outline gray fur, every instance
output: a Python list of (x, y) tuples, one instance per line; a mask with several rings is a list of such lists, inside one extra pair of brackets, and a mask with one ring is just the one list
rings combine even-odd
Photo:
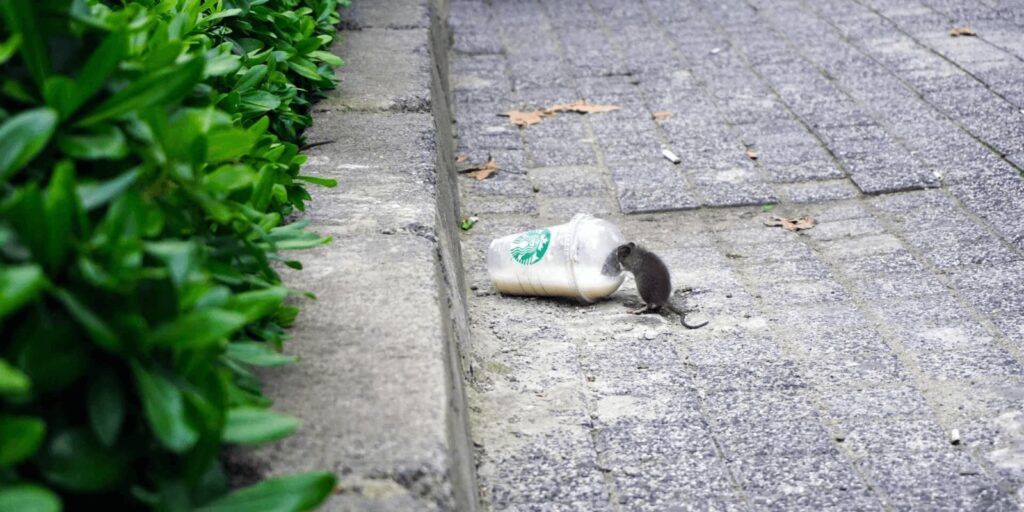
[(636, 314), (647, 312), (657, 311), (663, 307), (680, 315), (681, 322), (686, 327), (692, 329), (704, 326), (707, 322), (695, 326), (686, 323), (685, 312), (676, 309), (669, 301), (672, 291), (671, 276), (668, 268), (661, 258), (634, 243), (631, 242), (620, 246), (615, 251), (616, 259), (623, 269), (633, 274), (640, 297), (645, 302), (645, 307), (635, 311)]

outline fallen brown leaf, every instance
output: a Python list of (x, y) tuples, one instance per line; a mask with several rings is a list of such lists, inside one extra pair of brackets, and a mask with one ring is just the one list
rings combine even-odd
[(951, 37), (966, 36), (976, 36), (977, 34), (975, 30), (969, 27), (956, 27), (951, 29), (949, 33)]
[(553, 105), (544, 110), (545, 113), (550, 114), (563, 112), (592, 113), (599, 113), (619, 110), (621, 107), (613, 105), (607, 105), (591, 104), (583, 100), (579, 100), (571, 103)]
[(751, 160), (757, 160), (759, 156), (759, 153), (752, 148), (748, 148), (745, 153), (747, 157)]
[(652, 119), (657, 120), (659, 120), (664, 119), (669, 117), (673, 114), (672, 113), (667, 111), (656, 111), (658, 112), (653, 112), (652, 117)]
[(468, 157), (464, 154), (460, 153), (461, 154), (456, 155), (455, 160), (456, 163), (462, 163), (466, 161)]
[(542, 119), (550, 114), (545, 111), (509, 111), (499, 115), (508, 116), (511, 123), (517, 126), (529, 126), (540, 122)]
[(804, 216), (797, 218), (785, 218), (776, 216), (772, 216), (764, 221), (764, 225), (771, 227), (782, 227), (789, 231), (797, 231), (809, 229), (816, 225), (816, 220), (812, 217), (808, 216)]
[(478, 180), (484, 180), (499, 170), (497, 162), (491, 157), (489, 157), (488, 161), (482, 165), (474, 166), (461, 169), (457, 172), (466, 174)]

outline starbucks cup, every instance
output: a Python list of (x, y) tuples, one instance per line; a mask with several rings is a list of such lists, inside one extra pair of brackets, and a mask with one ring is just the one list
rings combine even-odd
[(487, 255), (487, 268), (492, 281), (499, 292), (514, 295), (558, 296), (576, 298), (585, 302), (591, 302), (609, 295), (618, 289), (625, 278), (614, 259), (614, 250), (625, 241), (620, 231), (614, 224), (587, 214), (576, 214), (569, 223), (502, 237), (491, 242)]

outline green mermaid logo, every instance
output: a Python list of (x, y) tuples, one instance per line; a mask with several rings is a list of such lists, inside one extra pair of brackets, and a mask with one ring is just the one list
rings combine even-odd
[(545, 254), (549, 246), (551, 238), (551, 234), (549, 229), (543, 229), (524, 233), (513, 240), (513, 246), (510, 252), (513, 259), (518, 263), (528, 266), (535, 264), (541, 260)]

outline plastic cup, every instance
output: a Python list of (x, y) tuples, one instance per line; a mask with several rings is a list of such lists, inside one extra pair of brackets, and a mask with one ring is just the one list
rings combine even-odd
[(487, 268), (493, 284), (500, 293), (516, 295), (555, 296), (575, 298), (589, 303), (612, 294), (619, 288), (625, 277), (614, 260), (614, 249), (626, 242), (620, 231), (614, 224), (587, 214), (577, 214), (568, 223), (506, 236), (492, 241), (487, 254)]

